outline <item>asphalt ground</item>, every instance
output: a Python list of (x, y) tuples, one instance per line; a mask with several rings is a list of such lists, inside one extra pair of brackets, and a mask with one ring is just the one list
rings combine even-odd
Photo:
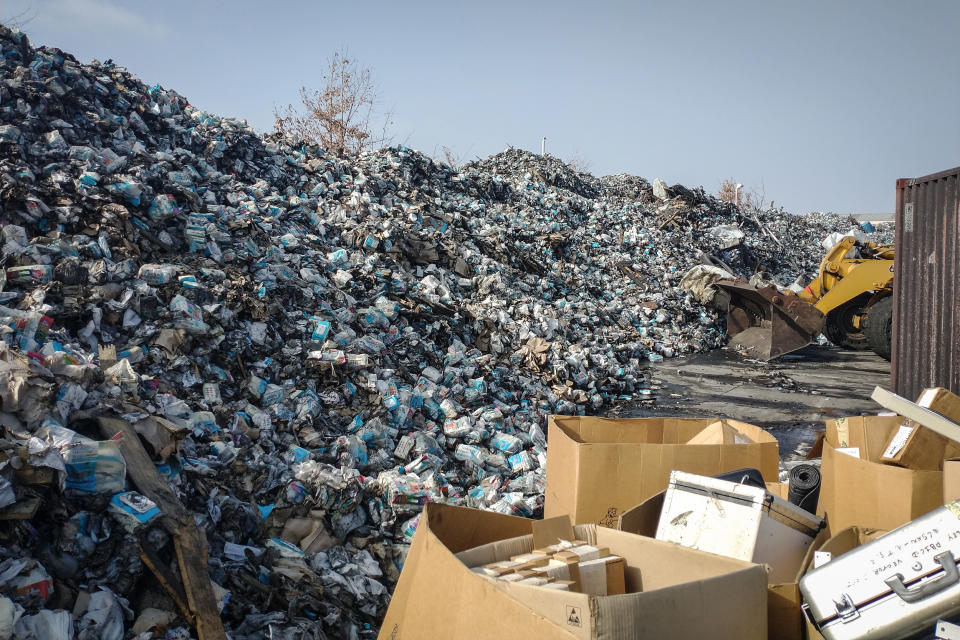
[(767, 429), (779, 440), (782, 461), (793, 461), (803, 458), (826, 420), (836, 417), (875, 414), (883, 409), (869, 398), (875, 386), (889, 387), (890, 363), (870, 352), (842, 350), (831, 345), (812, 345), (768, 363), (749, 359), (728, 348), (675, 359), (651, 366), (648, 372), (652, 394), (648, 401), (620, 406), (610, 413), (610, 417), (675, 416), (709, 417), (718, 416), (744, 421)]

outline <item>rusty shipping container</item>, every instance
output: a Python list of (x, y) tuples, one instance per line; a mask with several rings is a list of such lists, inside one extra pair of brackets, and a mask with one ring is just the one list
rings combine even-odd
[(894, 289), (891, 386), (900, 395), (913, 399), (926, 387), (943, 386), (960, 395), (960, 167), (919, 178), (898, 180), (896, 187), (896, 247)]

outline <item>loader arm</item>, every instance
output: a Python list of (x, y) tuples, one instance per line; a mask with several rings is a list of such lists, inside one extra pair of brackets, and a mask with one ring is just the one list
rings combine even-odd
[(835, 281), (843, 276), (841, 271), (846, 261), (846, 255), (856, 246), (856, 239), (852, 236), (847, 236), (841, 240), (830, 249), (822, 260), (816, 276), (805, 289), (799, 293), (799, 297), (810, 304), (816, 304), (831, 287)]
[(829, 290), (814, 304), (815, 308), (825, 315), (835, 309), (861, 295), (866, 291), (877, 291), (890, 287), (893, 279), (894, 260), (865, 260), (855, 265), (844, 275), (835, 281)]

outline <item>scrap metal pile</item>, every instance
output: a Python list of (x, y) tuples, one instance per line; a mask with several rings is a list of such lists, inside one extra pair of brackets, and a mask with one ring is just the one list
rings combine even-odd
[[(646, 394), (646, 362), (722, 346), (720, 315), (677, 286), (683, 274), (706, 256), (716, 256), (743, 278), (760, 269), (785, 283), (816, 269), (822, 237), (850, 227), (839, 215), (746, 214), (695, 189), (652, 187), (643, 178), (578, 174), (558, 159), (512, 150), (454, 169), (401, 146), (342, 160), (304, 141), (259, 135), (244, 123), (202, 112), (173, 91), (146, 85), (112, 62), (85, 65), (56, 48), (32, 48), (23, 34), (1, 29), (3, 80), (0, 86), (0, 211), (2, 230), (0, 389), (0, 638), (53, 638), (190, 637), (201, 626), (187, 575), (170, 578), (192, 525), (202, 531), (213, 589), (223, 624), (234, 638), (361, 638), (375, 635), (423, 503), (443, 501), (530, 516), (542, 509), (546, 414), (596, 413)], [(729, 250), (723, 227), (743, 235), (740, 249)], [(168, 524), (177, 503), (191, 516)]]

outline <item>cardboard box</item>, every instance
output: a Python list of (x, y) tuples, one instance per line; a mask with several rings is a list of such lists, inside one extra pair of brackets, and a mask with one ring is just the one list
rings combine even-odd
[(665, 499), (666, 489), (630, 509), (624, 511), (619, 517), (617, 529), (626, 532), (653, 538), (657, 530)]
[[(837, 531), (853, 526), (891, 530), (943, 504), (943, 474), (939, 471), (905, 469), (880, 463), (885, 444), (904, 421), (900, 416), (867, 416), (844, 418), (828, 421), (823, 446), (821, 472), (822, 479), (817, 514), (826, 517), (831, 530)], [(859, 458), (839, 452), (838, 448), (854, 448), (859, 450)]]
[[(917, 405), (931, 410), (955, 422), (960, 423), (960, 396), (955, 395), (947, 389), (940, 387), (925, 389), (920, 395), (917, 401)], [(943, 456), (945, 460), (960, 460), (960, 443), (945, 438), (946, 451)], [(944, 472), (947, 466), (943, 466)], [(951, 501), (947, 498), (946, 502)]]
[(941, 470), (950, 440), (908, 419), (903, 419), (902, 423), (898, 428), (893, 430), (881, 454), (881, 462), (915, 470)]
[(918, 405), (932, 410), (955, 422), (960, 423), (960, 398), (945, 388), (940, 387), (924, 389), (917, 401)]
[(960, 460), (945, 460), (943, 468), (943, 500), (945, 504), (956, 500), (960, 500)]
[[(913, 421), (904, 420), (904, 425), (891, 435), (884, 452), (883, 462), (918, 470), (942, 470), (944, 459), (960, 457), (960, 443), (955, 442)], [(927, 408), (955, 422), (960, 422), (960, 397), (941, 387), (925, 389), (920, 395), (916, 403), (920, 407)]]
[(546, 470), (545, 517), (569, 514), (575, 523), (594, 523), (614, 529), (621, 513), (666, 488), (672, 470), (711, 475), (750, 467), (758, 469), (767, 481), (777, 481), (779, 455), (777, 440), (761, 428), (741, 423), (740, 430), (754, 442), (749, 444), (711, 445), (690, 445), (685, 443), (718, 419), (650, 418), (619, 419), (567, 416), (550, 416), (548, 423), (548, 450)]
[(767, 491), (784, 500), (789, 500), (789, 483), (771, 482), (767, 482), (765, 483)]
[[(803, 562), (792, 579), (785, 583), (768, 585), (767, 604), (768, 637), (772, 640), (803, 640), (805, 622), (801, 607), (802, 601), (798, 586), (799, 580), (805, 572), (807, 560), (830, 536), (830, 532), (825, 527), (814, 539), (809, 548)], [(618, 526), (620, 530), (645, 536), (652, 536), (656, 531), (666, 492), (664, 491), (648, 499), (635, 507), (624, 512), (619, 519)], [(767, 489), (776, 495), (787, 493), (787, 484), (769, 483)]]
[[(607, 555), (600, 558), (589, 560), (567, 560), (568, 581), (570, 585), (569, 589), (576, 592), (595, 595), (616, 595), (625, 593), (625, 563), (622, 557)], [(538, 570), (549, 575), (553, 571), (553, 566)], [(558, 559), (556, 562), (565, 562)]]
[(620, 595), (626, 593), (626, 564), (623, 558), (617, 556), (603, 559), (599, 561), (604, 563), (605, 569), (606, 595)]
[(697, 444), (720, 444), (724, 445), (741, 444), (747, 444), (752, 442), (749, 436), (740, 427), (753, 427), (749, 424), (731, 420), (722, 419), (709, 425), (685, 443), (690, 445)]
[[(831, 557), (836, 557), (882, 535), (887, 532), (882, 530), (857, 527), (850, 527), (840, 531), (823, 542), (816, 551), (829, 553)], [(803, 616), (803, 623), (807, 640), (824, 640), (824, 638), (806, 616)], [(798, 579), (814, 567), (813, 555), (814, 551), (812, 549), (805, 561), (805, 565)]]
[(633, 640), (675, 638), (709, 638), (717, 640), (760, 640), (766, 637), (766, 574), (762, 567), (594, 525), (576, 526), (576, 536), (592, 545), (608, 548), (625, 561), (625, 595), (597, 596), (504, 582), (474, 574), (468, 567), (482, 565), (533, 550), (532, 520), (433, 503), (426, 505), (380, 632), (380, 640), (473, 640), (513, 638), (536, 640)]
[(960, 444), (960, 424), (944, 416), (937, 412), (913, 402), (877, 385), (871, 395), (872, 399), (886, 409), (914, 421), (935, 432), (955, 442)]

